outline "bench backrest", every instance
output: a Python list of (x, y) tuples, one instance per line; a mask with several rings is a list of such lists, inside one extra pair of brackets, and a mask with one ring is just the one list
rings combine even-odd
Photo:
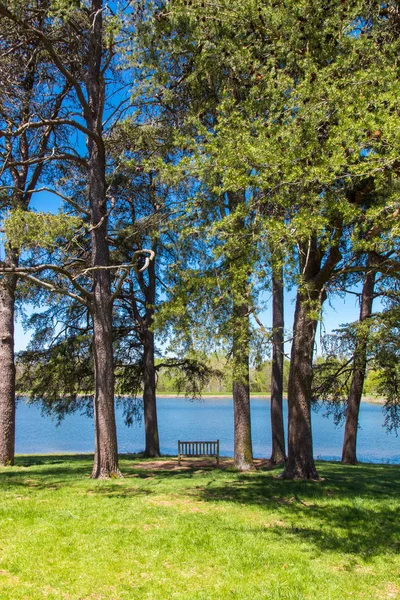
[(178, 440), (178, 455), (195, 456), (219, 456), (219, 440), (213, 441), (182, 441)]

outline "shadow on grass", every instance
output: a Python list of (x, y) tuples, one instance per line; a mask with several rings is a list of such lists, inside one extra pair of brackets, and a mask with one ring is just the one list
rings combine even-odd
[[(71, 485), (84, 479), (90, 479), (94, 458), (93, 454), (59, 454), (55, 455), (26, 455), (16, 456), (15, 467), (5, 467), (0, 470), (0, 485), (28, 487), (42, 489), (54, 489), (66, 485)], [(159, 477), (178, 477), (186, 479), (195, 477), (199, 470), (198, 466), (176, 471), (171, 471), (171, 456), (160, 460), (163, 466), (154, 470), (150, 467), (154, 464), (154, 459), (145, 459), (142, 454), (124, 454), (120, 457), (120, 467), (123, 474), (123, 479), (149, 480)], [(104, 480), (97, 493), (108, 493)], [(129, 488), (126, 488), (126, 493), (129, 494)], [(115, 481), (122, 481), (117, 477)], [(210, 468), (203, 471), (213, 470)], [(175, 460), (172, 464), (176, 464)]]
[[(270, 472), (262, 470), (246, 473), (195, 464), (179, 469), (171, 457), (155, 462), (150, 459), (141, 459), (136, 455), (122, 455), (121, 464), (125, 480), (94, 482), (86, 493), (123, 500), (157, 493), (157, 486), (162, 483), (174, 482), (174, 493), (209, 502), (258, 507), (261, 511), (277, 513), (282, 524), (248, 527), (248, 534), (266, 536), (266, 545), (271, 535), (281, 538), (283, 543), (292, 539), (303, 541), (315, 549), (324, 552), (332, 551), (366, 558), (384, 554), (398, 553), (400, 549), (400, 522), (398, 518), (400, 500), (400, 466), (363, 464), (356, 466), (345, 466), (338, 463), (319, 463), (318, 468), (323, 478), (321, 482), (280, 480), (276, 477), (281, 469)], [(90, 478), (93, 455), (51, 455), (47, 456), (22, 456), (17, 458), (17, 467), (0, 471), (0, 483), (4, 488), (28, 487), (52, 490)], [(178, 488), (181, 479), (183, 488)]]
[(400, 469), (396, 466), (364, 465), (352, 467), (331, 463), (319, 465), (321, 473), (326, 479), (320, 482), (292, 481), (281, 480), (261, 474), (238, 474), (236, 480), (229, 482), (217, 482), (210, 488), (204, 488), (201, 493), (202, 500), (216, 502), (228, 502), (261, 506), (279, 513), (282, 520), (290, 525), (271, 527), (266, 530), (254, 530), (258, 534), (269, 533), (285, 539), (292, 537), (306, 541), (323, 551), (333, 551), (348, 554), (357, 554), (365, 558), (387, 553), (398, 553), (400, 549), (399, 495), (400, 491)]
[(15, 466), (2, 468), (0, 472), (0, 486), (18, 486), (45, 489), (55, 489), (61, 487), (66, 484), (70, 484), (75, 480), (81, 479), (90, 476), (93, 460), (93, 455), (78, 454), (78, 455), (61, 454), (59, 455), (24, 455), (16, 457)]
[(299, 517), (299, 525), (284, 531), (279, 527), (272, 528), (272, 533), (276, 536), (287, 540), (289, 536), (309, 543), (313, 546), (324, 552), (330, 551), (361, 556), (365, 559), (384, 554), (398, 554), (400, 547), (400, 529), (398, 525), (398, 508), (392, 508), (385, 506), (373, 509), (369, 508), (334, 507), (324, 511), (313, 509), (312, 518), (308, 520), (310, 525), (304, 526), (300, 523), (306, 522), (305, 515), (298, 512), (294, 505), (291, 509), (292, 517)]

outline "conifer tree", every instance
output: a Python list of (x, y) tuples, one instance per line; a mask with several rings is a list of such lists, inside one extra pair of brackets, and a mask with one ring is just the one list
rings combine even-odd
[[(55, 127), (54, 122), (58, 119), (70, 87), (67, 81), (63, 87), (58, 87), (54, 80), (54, 68), (42, 55), (39, 43), (17, 29), (13, 23), (3, 19), (0, 26), (0, 39), (3, 51), (0, 64), (2, 87), (0, 103), (1, 187), (4, 193), (2, 200), (1, 212), (3, 219), (10, 210), (28, 210), (32, 195), (38, 191), (38, 185), (46, 176), (49, 155), (58, 138), (62, 135), (62, 126)], [(0, 464), (5, 465), (14, 463), (15, 429), (15, 376), (14, 353), (14, 320), (17, 277), (13, 272), (0, 279), (0, 362), (2, 374), (0, 381)], [(19, 250), (10, 243), (5, 243), (3, 265), (12, 270), (19, 266)], [(43, 27), (43, 22), (40, 15), (34, 24), (40, 32)]]
[[(8, 7), (4, 2), (0, 4), (0, 15), (5, 22), (13, 24), (16, 30), (37, 44), (57, 73), (59, 86), (70, 85), (71, 91), (69, 96), (68, 115), (64, 114), (57, 119), (57, 124), (69, 126), (82, 141), (86, 141), (88, 156), (81, 156), (77, 149), (62, 158), (77, 161), (86, 172), (87, 200), (81, 208), (81, 213), (89, 221), (90, 253), (90, 266), (86, 267), (83, 278), (90, 281), (90, 290), (78, 285), (76, 276), (66, 278), (79, 289), (80, 297), (88, 305), (93, 323), (93, 341), (95, 392), (94, 401), (95, 433), (95, 459), (92, 476), (97, 477), (119, 476), (114, 400), (114, 369), (112, 339), (112, 323), (113, 293), (111, 289), (110, 256), (108, 237), (111, 202), (106, 185), (107, 161), (105, 143), (105, 122), (110, 128), (119, 117), (121, 105), (116, 107), (108, 114), (106, 104), (109, 94), (115, 94), (117, 88), (108, 81), (117, 60), (115, 53), (121, 22), (101, 0), (93, 0), (78, 5), (68, 1), (58, 0), (38, 9), (42, 16), (43, 29), (36, 27), (35, 18), (38, 13), (37, 7), (29, 4), (21, 10), (14, 6)], [(43, 118), (40, 124), (47, 125), (52, 124), (52, 120)]]

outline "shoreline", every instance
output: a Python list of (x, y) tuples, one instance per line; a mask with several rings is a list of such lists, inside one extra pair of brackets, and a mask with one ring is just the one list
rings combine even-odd
[[(192, 398), (183, 394), (175, 393), (163, 393), (161, 392), (156, 395), (157, 400), (165, 398), (166, 399), (180, 399), (192, 401), (199, 401), (207, 399), (232, 399), (232, 394), (215, 394), (209, 393), (201, 395), (199, 398), (192, 399)], [(384, 405), (385, 399), (381, 397), (377, 397), (368, 395), (362, 396), (361, 402), (380, 405)], [(270, 400), (270, 395), (254, 393), (250, 394), (250, 399)], [(20, 400), (24, 399), (29, 401), (29, 395), (18, 394), (17, 399)], [(128, 396), (119, 396), (119, 398), (128, 398)], [(287, 395), (282, 399), (287, 400)], [(78, 394), (79, 398), (83, 394)]]
[[(192, 401), (207, 399), (232, 399), (232, 394), (217, 394), (207, 393), (198, 398)], [(157, 393), (157, 399), (167, 398), (172, 399), (174, 398), (186, 400), (192, 400), (191, 398), (186, 396), (182, 394), (174, 393), (161, 393)], [(361, 402), (374, 404), (378, 404), (382, 405), (385, 403), (385, 399), (380, 397), (366, 395), (362, 397)], [(250, 399), (270, 400), (270, 395), (264, 394), (250, 394)], [(285, 395), (283, 400), (287, 400), (287, 395)]]

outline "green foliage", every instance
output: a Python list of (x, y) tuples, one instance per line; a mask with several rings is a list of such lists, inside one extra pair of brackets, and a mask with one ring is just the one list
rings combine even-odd
[(157, 387), (159, 391), (162, 386), (173, 388), (173, 391), (177, 393), (184, 393), (186, 397), (193, 399), (200, 398), (202, 394), (203, 390), (207, 390), (211, 380), (222, 380), (222, 372), (210, 364), (206, 357), (193, 354), (183, 359), (171, 358), (164, 358), (160, 363), (156, 365), (157, 372), (164, 371), (163, 381), (160, 386), (159, 378)]
[(7, 241), (11, 246), (19, 251), (23, 250), (40, 248), (51, 251), (59, 246), (72, 240), (83, 224), (80, 218), (61, 213), (57, 214), (28, 212), (20, 209), (17, 209), (9, 213), (8, 217), (4, 221), (4, 233)]
[(391, 306), (376, 317), (371, 343), (373, 352), (373, 366), (375, 370), (375, 377), (376, 393), (385, 399), (385, 425), (389, 431), (393, 430), (397, 433), (400, 428), (400, 367), (399, 318), (400, 314), (397, 299)]
[[(201, 395), (205, 394), (210, 395), (226, 395), (231, 396), (232, 392), (232, 366), (229, 360), (216, 356), (210, 356), (208, 360), (211, 370), (207, 381), (203, 383)], [(272, 365), (271, 361), (264, 361), (256, 367), (250, 368), (250, 390), (252, 394), (267, 395), (270, 393), (271, 378)], [(183, 391), (188, 396), (192, 395), (186, 384), (182, 382), (178, 382), (172, 371), (168, 368), (162, 367), (158, 372), (157, 391), (159, 395), (166, 393), (172, 394)], [(284, 365), (284, 390), (286, 393), (288, 380), (289, 366), (289, 361), (285, 360)], [(162, 364), (166, 363), (163, 359)]]
[(347, 358), (331, 355), (316, 361), (313, 368), (312, 397), (315, 408), (318, 409), (321, 402), (324, 404), (325, 416), (333, 416), (334, 423), (337, 425), (341, 424), (345, 418), (346, 412), (346, 403), (350, 389), (351, 381), (353, 370), (353, 357)]
[(40, 403), (43, 413), (51, 415), (59, 422), (68, 414), (78, 411), (92, 416), (93, 410), (92, 404), (93, 396), (93, 367), (91, 353), (91, 337), (87, 334), (72, 336), (52, 345), (46, 349), (32, 349), (19, 353), (17, 364), (17, 393), (24, 395), (28, 394), (30, 401)]

